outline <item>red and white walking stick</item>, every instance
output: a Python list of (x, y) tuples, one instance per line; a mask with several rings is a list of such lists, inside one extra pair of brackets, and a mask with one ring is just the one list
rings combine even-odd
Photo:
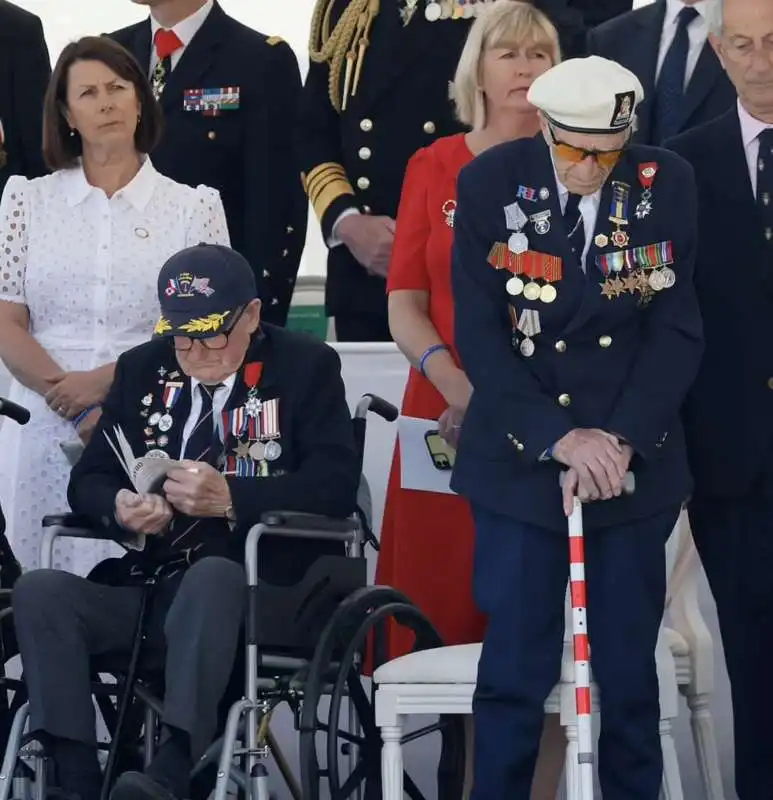
[[(584, 539), (581, 501), (575, 495), (573, 509), (568, 521), (570, 573), (570, 589), (572, 616), (572, 631), (578, 747), (579, 800), (593, 800), (594, 762), (593, 745), (590, 659), (590, 650), (587, 624)], [(635, 486), (634, 474), (629, 471), (625, 476), (623, 489), (626, 494), (633, 493)]]

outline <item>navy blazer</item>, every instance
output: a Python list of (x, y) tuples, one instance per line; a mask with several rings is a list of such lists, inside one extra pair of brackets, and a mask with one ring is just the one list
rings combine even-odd
[[(564, 226), (551, 158), (542, 136), (493, 147), (462, 170), (459, 180), (452, 267), (457, 349), (474, 389), (462, 429), (452, 486), (460, 494), (497, 512), (550, 529), (565, 530), (559, 486), (559, 465), (540, 456), (573, 428), (602, 428), (627, 440), (636, 452), (631, 465), (637, 480), (635, 494), (589, 505), (586, 510), (587, 525), (606, 526), (650, 515), (686, 500), (691, 486), (679, 409), (696, 372), (702, 351), (701, 321), (692, 280), (696, 241), (696, 197), (691, 167), (670, 151), (633, 145), (623, 156), (602, 190), (598, 218), (584, 273), (572, 252)], [(612, 180), (630, 185), (628, 255), (641, 257), (636, 248), (664, 242), (672, 244), (675, 285), (652, 295), (646, 304), (641, 294), (627, 291), (611, 300), (602, 294), (603, 275), (595, 259), (618, 250), (611, 242), (600, 248), (595, 241), (600, 234), (611, 236)], [(493, 243), (509, 241), (503, 209), (524, 194), (519, 187), (533, 190), (532, 200), (517, 200), (526, 215), (549, 212), (549, 228), (526, 225), (531, 249), (561, 258), (563, 277), (555, 283), (557, 298), (549, 304), (508, 295), (505, 285), (511, 274), (505, 269), (495, 269), (488, 260)], [(511, 310), (519, 317), (527, 310), (539, 310), (542, 331), (533, 338), (535, 353), (525, 357), (512, 340)], [(641, 166), (654, 161), (659, 167), (652, 189), (652, 212), (639, 221), (634, 213), (643, 193), (638, 177)]]
[[(625, 13), (602, 24), (588, 33), (588, 52), (616, 61), (636, 74), (643, 86), (645, 98), (637, 110), (638, 125), (635, 140), (643, 144), (651, 144), (653, 124), (652, 113), (657, 63), (666, 8), (666, 0), (656, 2)], [(735, 99), (735, 91), (711, 46), (707, 40), (702, 51), (685, 93), (680, 131), (686, 130), (718, 117), (729, 109)]]
[(5, 142), (0, 135), (0, 195), (10, 175), (19, 174), (32, 179), (47, 172), (42, 153), (42, 133), (43, 99), (51, 74), (50, 61), (40, 18), (5, 0), (0, 0), (0, 121), (4, 130)]
[[(353, 512), (359, 479), (359, 465), (338, 355), (331, 347), (308, 336), (264, 324), (262, 337), (255, 337), (244, 361), (264, 364), (257, 392), (263, 401), (279, 397), (280, 458), (268, 464), (267, 477), (227, 477), (238, 525), (230, 532), (223, 519), (204, 519), (186, 539), (174, 545), (169, 535), (149, 538), (145, 551), (132, 551), (124, 558), (128, 567), (137, 562), (147, 566), (172, 552), (201, 548), (198, 555), (221, 555), (243, 562), (245, 534), (268, 510), (288, 510), (343, 518)], [(96, 526), (105, 525), (120, 539), (125, 536), (114, 520), (115, 497), (120, 489), (132, 487), (103, 433), (107, 431), (114, 440), (113, 427), (120, 424), (136, 456), (160, 449), (174, 459), (180, 456), (182, 433), (191, 409), (190, 379), (180, 373), (171, 340), (153, 340), (119, 356), (113, 384), (104, 404), (100, 422), (72, 473), (67, 496), (73, 511), (87, 516)], [(260, 547), (265, 576), (278, 583), (301, 578), (308, 564), (321, 552), (339, 552), (340, 546), (329, 543), (267, 537)], [(183, 387), (170, 412), (174, 423), (167, 433), (168, 441), (158, 439), (160, 431), (149, 423), (153, 414), (164, 412), (163, 393), (167, 380), (183, 380)], [(225, 409), (236, 409), (244, 405), (248, 390), (241, 369)], [(239, 439), (229, 434), (225, 441), (226, 464), (236, 456)], [(175, 530), (184, 530), (185, 522), (181, 519)]]
[[(168, 79), (160, 101), (166, 123), (162, 141), (151, 155), (157, 169), (172, 179), (193, 186), (201, 184), (216, 188), (222, 196), (232, 246), (248, 259), (255, 273), (263, 302), (265, 322), (281, 325), (285, 324), (305, 241), (309, 208), (298, 173), (293, 138), (301, 81), (297, 60), (290, 46), (277, 37), (268, 37), (229, 17), (217, 3), (183, 53)], [(184, 92), (193, 89), (222, 89), (226, 87), (239, 87), (239, 107), (211, 117), (197, 111), (184, 110)], [(151, 27), (149, 19), (110, 34), (115, 40), (132, 52), (144, 70), (149, 68), (151, 56)]]
[(687, 400), (684, 416), (690, 459), (696, 483), (696, 493), (716, 497), (735, 497), (747, 494), (770, 458), (773, 435), (773, 353), (769, 344), (773, 339), (773, 248), (764, 236), (764, 224), (756, 205), (743, 144), (737, 107), (720, 118), (671, 140), (668, 145), (692, 164), (698, 188), (699, 230), (695, 282), (705, 326), (706, 352), (696, 380)]

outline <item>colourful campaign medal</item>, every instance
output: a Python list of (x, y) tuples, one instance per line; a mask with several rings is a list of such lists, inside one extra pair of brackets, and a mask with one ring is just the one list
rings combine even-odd
[(628, 215), (628, 209), (630, 193), (630, 185), (619, 181), (612, 182), (612, 198), (609, 219), (616, 227), (615, 231), (611, 234), (611, 240), (614, 245), (620, 248), (627, 247), (629, 240), (629, 234), (621, 227), (629, 224)]

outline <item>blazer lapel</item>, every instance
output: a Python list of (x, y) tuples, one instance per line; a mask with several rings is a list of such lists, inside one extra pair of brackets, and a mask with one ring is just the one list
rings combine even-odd
[(150, 20), (148, 19), (137, 25), (128, 43), (130, 50), (135, 57), (142, 68), (146, 75), (149, 73), (151, 60), (151, 27)]
[(637, 141), (648, 142), (650, 134), (653, 98), (656, 80), (657, 64), (666, 9), (665, 0), (660, 1), (639, 10), (636, 21), (639, 28), (628, 42), (627, 61), (626, 66), (640, 78), (644, 91), (644, 100), (637, 110), (638, 127), (637, 132)]
[(213, 8), (201, 27), (184, 50), (177, 64), (168, 76), (160, 101), (161, 106), (166, 110), (182, 107), (182, 95), (185, 90), (191, 88), (205, 88), (196, 85), (200, 78), (210, 67), (225, 38), (224, 23), (228, 18), (216, 2)]
[(704, 46), (686, 91), (684, 101), (682, 123), (682, 129), (688, 127), (689, 120), (724, 73), (721, 65), (708, 40)]
[[(585, 278), (583, 298), (576, 314), (568, 324), (566, 331), (568, 333), (582, 327), (597, 311), (603, 299), (601, 292), (602, 273), (596, 263), (599, 248), (595, 245), (595, 238), (600, 232), (609, 236), (609, 223), (608, 218), (612, 195), (612, 182), (620, 177), (619, 164), (602, 187), (594, 230), (589, 234), (590, 242), (585, 262)], [(629, 200), (629, 216), (632, 211)]]

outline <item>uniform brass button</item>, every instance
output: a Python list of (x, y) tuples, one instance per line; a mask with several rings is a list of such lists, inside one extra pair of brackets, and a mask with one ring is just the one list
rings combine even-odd
[(522, 444), (524, 443), (518, 442), (516, 446), (516, 449), (520, 452), (522, 452), (524, 449), (524, 445)]
[(569, 394), (563, 393), (558, 397), (559, 404), (564, 407), (568, 407), (571, 402), (571, 398)]
[(363, 213), (367, 214), (371, 214), (372, 212), (372, 210), (370, 206), (366, 205), (362, 208)]
[(772, 377), (768, 379), (767, 384), (769, 389), (773, 390), (773, 377)]
[(360, 126), (361, 130), (365, 132), (370, 132), (373, 128), (373, 124), (372, 120), (366, 118), (360, 121)]
[(435, 123), (431, 121), (424, 122), (423, 128), (424, 132), (428, 134), (432, 134), (436, 132), (436, 127)]
[(612, 337), (608, 335), (602, 335), (599, 339), (599, 345), (603, 348), (607, 348), (611, 345), (612, 341)]
[(209, 131), (207, 135), (209, 140), (215, 140), (216, 138), (216, 132), (214, 131)]
[(370, 185), (370, 180), (366, 177), (360, 177), (357, 181), (357, 185), (360, 190), (367, 190)]
[(371, 149), (367, 147), (363, 147), (359, 149), (358, 155), (360, 159), (364, 160), (368, 160), (371, 156)]
[(565, 341), (563, 340), (559, 340), (557, 341), (556, 341), (554, 346), (557, 352), (561, 353), (565, 352), (567, 346)]

